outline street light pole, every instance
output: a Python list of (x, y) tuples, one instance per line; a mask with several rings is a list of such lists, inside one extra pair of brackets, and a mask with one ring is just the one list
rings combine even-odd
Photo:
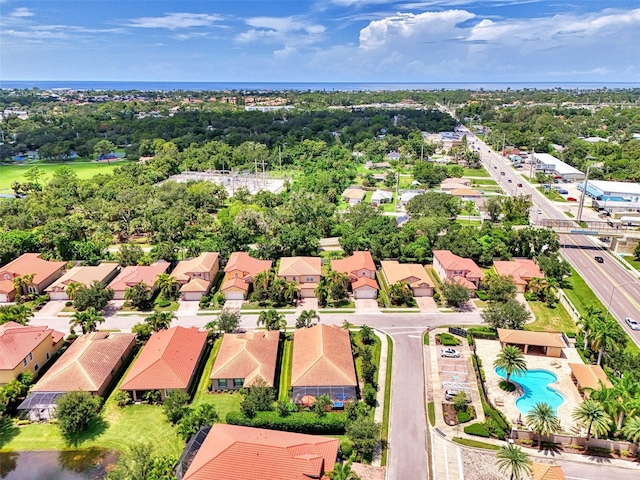
[(606, 323), (607, 319), (608, 319), (613, 298), (615, 292), (617, 288), (627, 285), (633, 284), (636, 282), (634, 281), (631, 281), (623, 283), (613, 286), (607, 308), (607, 310), (604, 321)]

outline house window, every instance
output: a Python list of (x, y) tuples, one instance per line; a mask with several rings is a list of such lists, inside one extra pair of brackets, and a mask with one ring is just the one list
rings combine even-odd
[(9, 274), (5, 274), (4, 277), (5, 280), (9, 280), (11, 279)]
[(25, 357), (22, 362), (23, 366), (26, 367), (27, 365), (27, 358)]
[(39, 364), (36, 363), (34, 366), (34, 372), (37, 372), (39, 368)]
[(49, 352), (46, 352), (46, 359), (48, 360), (50, 359), (50, 355)]
[(31, 352), (29, 355), (29, 361), (32, 361), (33, 359), (33, 355)]
[(304, 281), (308, 282), (312, 282), (314, 281), (314, 277), (312, 276), (306, 276), (306, 280)]
[(297, 281), (297, 277), (293, 276), (292, 279), (292, 281), (295, 281), (293, 282)]
[(363, 277), (367, 274), (366, 273), (365, 271), (361, 271), (360, 274), (361, 277)]
[(244, 380), (242, 379), (235, 379), (233, 380), (234, 388), (239, 388), (243, 386)]
[(234, 275), (235, 278), (238, 278), (239, 274), (237, 271)]
[(218, 386), (221, 388), (227, 388), (227, 379), (218, 379)]
[(30, 284), (27, 288), (27, 291), (30, 293), (37, 293), (37, 288), (35, 286), (31, 285)]

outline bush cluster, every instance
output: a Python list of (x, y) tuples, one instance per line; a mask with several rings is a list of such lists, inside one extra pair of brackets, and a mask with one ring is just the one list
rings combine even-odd
[(226, 424), (238, 425), (309, 434), (340, 435), (345, 433), (347, 422), (347, 418), (345, 414), (339, 413), (330, 413), (321, 417), (311, 412), (302, 412), (292, 415), (282, 417), (276, 412), (257, 412), (253, 418), (247, 418), (239, 412), (229, 412), (226, 417)]
[(485, 426), (481, 423), (474, 423), (465, 427), (464, 428), (464, 432), (470, 435), (480, 436), (481, 437), (488, 438), (491, 436), (489, 432)]
[(446, 333), (442, 333), (442, 334), (437, 335), (437, 337), (440, 343), (444, 346), (457, 346), (460, 344), (460, 340), (454, 336), (450, 334)]
[(457, 422), (460, 423), (464, 423), (469, 421), (473, 417), (466, 411), (462, 411), (457, 414)]

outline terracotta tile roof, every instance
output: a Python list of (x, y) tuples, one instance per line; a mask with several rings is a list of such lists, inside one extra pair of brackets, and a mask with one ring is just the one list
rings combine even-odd
[(396, 261), (381, 261), (381, 267), (389, 285), (392, 285), (400, 281), (408, 283), (411, 287), (415, 288), (425, 284), (430, 287), (434, 287), (433, 283), (423, 266), (419, 264), (401, 264)]
[(474, 290), (473, 291), (477, 290), (477, 289), (476, 285), (464, 277), (457, 275), (453, 277), (453, 279), (456, 283), (465, 287), (470, 290)]
[(321, 264), (321, 259), (318, 257), (282, 257), (280, 260), (280, 264), (278, 276), (294, 276), (315, 275), (313, 276), (321, 275), (322, 271)]
[(61, 333), (49, 328), (45, 326), (23, 326), (15, 322), (8, 322), (0, 326), (0, 370), (12, 370), (39, 345), (44, 342), (50, 342), (53, 346), (65, 336)]
[(457, 188), (459, 189), (454, 189), (451, 191), (451, 195), (455, 196), (464, 197), (479, 197), (483, 196), (478, 191), (468, 188)]
[(471, 185), (471, 181), (469, 179), (461, 178), (446, 178), (440, 183), (445, 184), (454, 184), (467, 185)]
[(245, 387), (250, 386), (257, 378), (262, 378), (270, 388), (274, 386), (276, 366), (280, 334), (279, 331), (258, 331), (238, 334), (225, 334), (221, 343), (210, 377), (211, 379), (220, 378), (224, 379), (235, 378), (243, 378)]
[(543, 278), (544, 275), (533, 260), (524, 258), (515, 258), (511, 261), (494, 261), (494, 267), (497, 273), (500, 275), (512, 276), (516, 284), (522, 285), (526, 285), (531, 278)]
[(85, 286), (88, 286), (95, 281), (102, 282), (115, 272), (113, 271), (118, 267), (118, 263), (102, 263), (97, 266), (78, 266), (74, 267), (68, 271), (45, 290), (47, 292), (52, 291), (56, 288), (65, 289), (70, 282), (79, 283)]
[(204, 349), (207, 337), (207, 332), (199, 330), (195, 327), (186, 328), (179, 326), (153, 333), (120, 386), (120, 390), (184, 389), (188, 387), (202, 351)]
[(52, 392), (61, 392), (77, 390), (91, 392), (101, 392), (106, 388), (113, 377), (111, 373), (134, 346), (135, 340), (135, 334), (125, 333), (96, 332), (77, 337), (73, 343), (47, 372), (36, 384), (31, 391)]
[(360, 270), (366, 270), (375, 272), (376, 269), (370, 252), (366, 251), (355, 251), (352, 255), (344, 259), (335, 260), (331, 260), (331, 269), (348, 275), (355, 275)]
[(15, 286), (14, 288), (13, 280), (0, 280), (0, 293), (10, 294), (11, 293), (15, 291)]
[(313, 327), (299, 329), (294, 332), (292, 367), (292, 386), (356, 386), (356, 377), (349, 332), (336, 325), (319, 324)]
[[(14, 277), (30, 274), (35, 274), (33, 283), (36, 284), (44, 280), (58, 270), (65, 267), (66, 262), (59, 262), (43, 260), (40, 254), (36, 253), (26, 253), (1, 268), (0, 266), (0, 278), (12, 281)], [(5, 274), (11, 277), (5, 279)]]
[(123, 291), (132, 286), (144, 283), (151, 287), (154, 285), (158, 275), (166, 272), (170, 265), (167, 261), (160, 260), (149, 266), (129, 266), (124, 268), (120, 273), (108, 286), (115, 291)]
[(352, 289), (355, 290), (364, 286), (366, 286), (377, 289), (378, 291), (378, 285), (376, 280), (368, 277), (359, 277), (356, 281), (352, 283)]
[(350, 188), (346, 188), (343, 192), (341, 196), (345, 198), (358, 200), (362, 200), (366, 196), (366, 192), (362, 189)]
[(340, 441), (334, 438), (223, 424), (214, 424), (182, 480), (207, 480), (214, 479), (237, 480), (308, 480), (312, 478), (321, 478), (325, 473), (333, 470)]
[(248, 276), (253, 277), (259, 273), (263, 272), (270, 269), (272, 265), (272, 261), (268, 260), (261, 260), (253, 258), (246, 252), (233, 252), (231, 255), (225, 267), (224, 271), (229, 272), (237, 270), (244, 272), (244, 276)]
[(482, 279), (485, 275), (483, 271), (478, 267), (472, 259), (459, 257), (448, 250), (434, 250), (433, 253), (434, 259), (438, 260), (445, 270), (459, 270), (469, 272), (465, 274), (465, 278), (477, 278)]
[(600, 380), (608, 388), (612, 388), (613, 386), (611, 382), (610, 382), (602, 368), (598, 365), (589, 365), (574, 363), (568, 363), (569, 366), (580, 387), (581, 388), (600, 389)]
[(565, 345), (559, 333), (545, 332), (536, 332), (520, 330), (511, 330), (498, 328), (497, 330), (500, 342), (505, 343), (521, 345), (526, 345), (548, 347), (557, 347), (564, 348)]
[(194, 278), (180, 288), (180, 292), (201, 292), (206, 293), (210, 286), (211, 282), (203, 279), (198, 278)]
[(248, 292), (249, 288), (249, 283), (247, 283), (245, 279), (240, 277), (232, 277), (230, 278), (226, 278), (222, 285), (220, 289), (223, 292), (231, 288), (235, 288), (243, 290), (244, 292)]
[(219, 254), (216, 252), (204, 252), (197, 257), (187, 260), (180, 261), (171, 274), (180, 283), (186, 283), (191, 279), (189, 273), (199, 273), (210, 272), (218, 262), (219, 258)]
[(531, 465), (532, 480), (566, 480), (564, 473), (561, 466), (557, 465), (541, 464), (542, 463), (533, 462)]

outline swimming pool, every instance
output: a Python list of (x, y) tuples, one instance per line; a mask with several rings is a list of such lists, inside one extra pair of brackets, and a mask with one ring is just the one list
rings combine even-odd
[[(548, 386), (548, 385), (557, 381), (557, 376), (553, 373), (546, 370), (539, 369), (535, 370), (530, 370), (521, 376), (511, 375), (511, 381), (520, 385), (524, 392), (516, 401), (516, 406), (522, 414), (528, 414), (535, 404), (539, 402), (544, 402), (550, 405), (557, 415), (557, 409), (564, 401), (564, 397), (556, 390)], [(495, 371), (501, 378), (506, 378), (504, 370), (496, 367)]]

